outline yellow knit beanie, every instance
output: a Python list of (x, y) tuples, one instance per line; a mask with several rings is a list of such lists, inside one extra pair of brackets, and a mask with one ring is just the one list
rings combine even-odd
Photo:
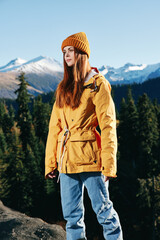
[(61, 48), (63, 52), (63, 48), (67, 46), (72, 46), (82, 51), (83, 52), (85, 52), (88, 56), (89, 59), (90, 53), (89, 43), (86, 35), (84, 32), (80, 32), (75, 34), (74, 34), (68, 37), (62, 42), (62, 44)]

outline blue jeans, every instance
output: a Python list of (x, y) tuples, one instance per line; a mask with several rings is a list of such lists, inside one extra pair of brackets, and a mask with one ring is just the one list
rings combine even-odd
[(92, 207), (97, 216), (98, 222), (102, 225), (104, 238), (107, 240), (123, 240), (121, 227), (118, 215), (116, 211), (114, 210), (113, 205), (109, 197), (108, 187), (109, 181), (104, 182), (104, 176), (99, 172), (82, 172), (84, 173), (70, 174), (65, 174), (61, 173), (60, 177), (61, 199), (64, 219), (67, 221), (66, 226), (67, 240), (71, 240), (86, 239), (85, 233), (84, 214), (83, 195), (84, 185), (88, 191), (88, 195), (91, 201)]

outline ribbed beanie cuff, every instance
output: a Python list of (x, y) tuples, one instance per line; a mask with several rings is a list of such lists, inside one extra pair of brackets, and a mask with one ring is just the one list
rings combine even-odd
[(62, 44), (61, 48), (63, 52), (63, 48), (67, 46), (72, 46), (82, 51), (83, 52), (85, 52), (88, 56), (89, 59), (90, 53), (89, 43), (86, 35), (84, 32), (80, 32), (75, 34), (74, 34), (68, 37), (62, 42)]

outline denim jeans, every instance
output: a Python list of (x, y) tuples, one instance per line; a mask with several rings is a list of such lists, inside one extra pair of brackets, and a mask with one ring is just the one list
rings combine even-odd
[(118, 215), (116, 211), (114, 210), (113, 205), (109, 197), (108, 187), (109, 181), (105, 182), (104, 177), (100, 172), (82, 172), (84, 173), (69, 174), (65, 174), (61, 173), (60, 177), (61, 199), (64, 219), (67, 221), (66, 226), (67, 240), (71, 240), (86, 239), (85, 231), (84, 216), (83, 194), (84, 186), (86, 187), (89, 197), (91, 201), (92, 207), (97, 216), (98, 222), (102, 225), (104, 238), (107, 240), (123, 240), (121, 227)]

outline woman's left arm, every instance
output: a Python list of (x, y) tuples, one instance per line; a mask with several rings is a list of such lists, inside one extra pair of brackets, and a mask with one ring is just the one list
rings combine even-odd
[(110, 177), (116, 177), (117, 165), (116, 157), (117, 149), (117, 142), (116, 125), (116, 121), (115, 108), (113, 100), (111, 96), (111, 87), (108, 81), (102, 76), (97, 79), (97, 82), (98, 90), (95, 94), (95, 96), (93, 102), (95, 105), (95, 109), (98, 121), (101, 131), (101, 145), (102, 173), (108, 178), (105, 178), (106, 182)]

